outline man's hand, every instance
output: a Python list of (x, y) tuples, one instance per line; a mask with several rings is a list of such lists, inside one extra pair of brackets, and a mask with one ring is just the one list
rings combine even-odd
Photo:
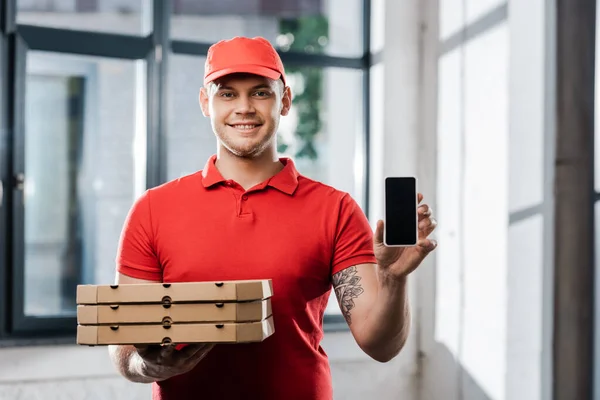
[(139, 360), (139, 364), (135, 363), (131, 368), (136, 368), (141, 375), (156, 381), (160, 381), (168, 379), (174, 376), (186, 373), (192, 370), (207, 354), (214, 346), (214, 344), (190, 344), (180, 350), (175, 349), (176, 345), (165, 345), (135, 346)]
[(401, 279), (405, 278), (418, 267), (426, 256), (437, 247), (437, 241), (427, 238), (434, 230), (437, 225), (437, 221), (432, 217), (431, 208), (426, 204), (420, 204), (423, 199), (423, 195), (419, 193), (418, 198), (419, 205), (418, 209), (419, 233), (418, 242), (416, 246), (408, 247), (388, 247), (384, 245), (383, 240), (384, 223), (380, 220), (378, 221), (374, 237), (374, 249), (380, 270), (387, 277), (395, 279)]

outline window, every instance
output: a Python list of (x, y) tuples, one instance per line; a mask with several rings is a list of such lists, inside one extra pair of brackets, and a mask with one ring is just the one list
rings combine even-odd
[(176, 0), (172, 2), (171, 35), (174, 39), (209, 43), (239, 35), (250, 36), (262, 36), (268, 39), (281, 51), (299, 51), (311, 54), (323, 53), (337, 56), (360, 57), (363, 53), (363, 32), (360, 28), (363, 17), (363, 0), (261, 0), (255, 1), (219, 0)]
[(15, 239), (13, 269), (13, 287), (23, 289), (13, 291), (13, 332), (26, 332), (46, 325), (50, 319), (66, 324), (76, 316), (75, 294), (78, 283), (111, 282), (114, 278), (114, 257), (123, 221), (140, 188), (145, 187), (145, 175), (134, 158), (146, 149), (136, 147), (145, 116), (136, 112), (136, 103), (143, 102), (135, 75), (143, 73), (143, 61), (136, 61), (73, 55), (27, 50), (26, 55), (26, 73), (24, 81), (24, 109), (15, 116), (23, 125), (22, 141), (15, 144), (15, 163), (22, 166), (19, 170), (21, 184), (16, 193), (21, 200), (13, 205), (13, 227)]
[(115, 238), (119, 236), (121, 228), (119, 221), (123, 221), (135, 196), (136, 178), (134, 144), (137, 121), (135, 112), (136, 98), (136, 62), (95, 57), (73, 56), (30, 51), (27, 58), (27, 73), (25, 93), (24, 208), (24, 227), (25, 245), (24, 252), (25, 316), (38, 316), (75, 315), (75, 285), (82, 283), (110, 282), (114, 277)]
[(365, 204), (362, 183), (362, 154), (364, 150), (361, 143), (364, 137), (363, 120), (363, 110), (361, 98), (363, 73), (359, 70), (336, 68), (321, 68), (293, 67), (288, 69), (288, 79), (293, 95), (293, 105), (289, 116), (282, 121), (280, 129), (279, 149), (281, 153), (294, 159), (300, 173), (351, 194), (364, 209)]
[(169, 90), (167, 144), (167, 179), (169, 180), (198, 171), (203, 168), (208, 158), (215, 153), (217, 144), (209, 120), (203, 116), (199, 103), (199, 93), (203, 83), (205, 57), (174, 54), (169, 58), (171, 67), (168, 74)]
[[(80, 16), (52, 7), (48, 2), (19, 2), (19, 21), (31, 25), (17, 25), (14, 37), (2, 32), (3, 44), (13, 40), (14, 56), (0, 60), (1, 75), (11, 77), (2, 111), (2, 126), (10, 134), (1, 137), (13, 163), (0, 166), (5, 185), (6, 197), (1, 206), (6, 223), (3, 227), (0, 273), (3, 287), (0, 314), (0, 338), (43, 337), (73, 335), (76, 327), (75, 286), (80, 283), (111, 282), (114, 278), (114, 258), (123, 221), (133, 201), (146, 186), (147, 138), (157, 137), (154, 127), (147, 129), (147, 104), (154, 104), (156, 96), (147, 93), (147, 71), (155, 67), (151, 42), (141, 37), (58, 29), (47, 21), (58, 21), (75, 28)], [(120, 24), (112, 21), (107, 25), (99, 24), (118, 32), (127, 30), (131, 19)], [(93, 31), (93, 23), (81, 27)], [(41, 3), (48, 5), (46, 11), (39, 9)], [(95, 11), (78, 8), (76, 13)], [(157, 162), (150, 156), (149, 162)]]
[[(216, 141), (208, 120), (203, 117), (198, 103), (206, 51), (214, 41), (235, 35), (261, 35), (270, 38), (280, 50), (294, 95), (293, 114), (283, 119), (279, 134), (279, 152), (294, 159), (301, 173), (348, 192), (366, 209), (368, 152), (367, 125), (368, 41), (363, 41), (363, 10), (369, 7), (360, 0), (235, 2), (248, 9), (232, 11), (231, 1), (195, 1), (151, 2), (147, 0), (78, 1), (10, 0), (12, 13), (0, 37), (0, 48), (12, 42), (15, 50), (8, 59), (0, 57), (0, 81), (6, 89), (0, 99), (0, 150), (9, 155), (0, 162), (0, 174), (5, 183), (0, 203), (0, 339), (73, 337), (76, 325), (75, 287), (81, 283), (108, 283), (114, 280), (114, 260), (123, 221), (134, 200), (147, 188), (198, 170), (215, 151)], [(333, 294), (325, 318), (326, 326), (343, 321)]]
[[(442, 200), (437, 204), (437, 217), (445, 222), (438, 230), (439, 241), (446, 244), (436, 250), (435, 317), (434, 335), (460, 363), (467, 376), (478, 384), (491, 397), (502, 397), (504, 380), (495, 378), (505, 375), (507, 322), (492, 315), (507, 315), (507, 281), (512, 277), (507, 260), (508, 254), (521, 254), (510, 246), (513, 237), (523, 237), (523, 230), (534, 236), (538, 231), (538, 220), (533, 220), (533, 225), (510, 227), (508, 219), (509, 178), (508, 150), (509, 136), (508, 90), (509, 66), (508, 61), (509, 25), (501, 11), (499, 19), (492, 19), (493, 23), (481, 24), (477, 35), (465, 35), (460, 30), (471, 31), (474, 25), (469, 18), (482, 11), (488, 12), (492, 1), (466, 2), (447, 0), (440, 3), (440, 51), (438, 60), (437, 101), (437, 198)], [(484, 240), (478, 231), (476, 215), (486, 214), (486, 236)], [(537, 249), (541, 246), (533, 238), (527, 247)], [(529, 270), (535, 267), (536, 253), (527, 260), (532, 260)], [(492, 350), (487, 344), (491, 341), (500, 344)], [(479, 267), (484, 262), (487, 268)], [(486, 367), (494, 365), (495, 370)]]
[[(74, 285), (81, 280), (81, 266), (85, 267), (80, 230), (84, 228), (80, 217), (85, 214), (82, 209), (77, 182), (77, 172), (80, 167), (78, 155), (83, 143), (83, 123), (82, 112), (85, 82), (84, 78), (75, 76), (69, 77), (31, 74), (27, 78), (26, 98), (25, 175), (27, 179), (25, 187), (25, 266), (25, 316), (51, 316), (74, 312), (75, 297)], [(53, 203), (55, 207), (46, 207)]]
[(151, 32), (150, 24), (146, 23), (148, 19), (145, 14), (152, 11), (149, 0), (114, 0), (110, 1), (102, 0), (73, 0), (69, 1), (51, 0), (17, 0), (17, 24), (31, 25), (78, 30), (137, 35), (145, 35)]

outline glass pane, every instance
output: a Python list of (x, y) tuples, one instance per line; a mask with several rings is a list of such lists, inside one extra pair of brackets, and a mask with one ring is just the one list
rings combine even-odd
[(364, 137), (363, 120), (362, 71), (338, 68), (295, 68), (288, 68), (288, 79), (293, 95), (293, 105), (289, 115), (281, 119), (278, 144), (280, 153), (293, 158), (301, 174), (351, 194), (358, 203), (363, 207), (363, 175), (364, 149), (362, 142)]
[(167, 176), (169, 180), (185, 175), (190, 174), (203, 168), (208, 158), (216, 152), (216, 139), (210, 124), (210, 120), (203, 116), (199, 103), (199, 93), (203, 83), (203, 79), (205, 58), (173, 54), (169, 59), (170, 65), (168, 69), (168, 111)]
[(440, 40), (445, 40), (450, 36), (460, 31), (464, 26), (464, 16), (465, 10), (464, 0), (439, 0), (439, 36)]
[(363, 51), (363, 0), (264, 0), (260, 1), (212, 0), (178, 0), (173, 2), (173, 12), (171, 24), (171, 34), (174, 39), (179, 39), (206, 42), (212, 42), (237, 36), (262, 36), (269, 40), (282, 51), (290, 50), (317, 54), (320, 53), (343, 56), (361, 56)]
[(76, 285), (80, 283), (111, 283), (114, 279), (114, 260), (121, 228), (129, 208), (145, 182), (145, 166), (137, 160), (144, 156), (144, 115), (136, 105), (143, 104), (139, 75), (143, 73), (144, 62), (61, 55), (42, 52), (29, 52), (27, 61), (25, 121), (25, 314), (39, 316), (75, 314), (75, 299)]
[(152, 9), (150, 0), (32, 0), (17, 0), (17, 23), (22, 24), (79, 30), (139, 35), (145, 35), (151, 32)]
[[(364, 205), (364, 179), (362, 171), (364, 163), (363, 131), (362, 71), (336, 68), (288, 68), (288, 81), (293, 93), (293, 106), (289, 115), (280, 120), (278, 146), (281, 155), (293, 158), (300, 173), (351, 194), (360, 205)], [(216, 141), (208, 118), (203, 117), (198, 102), (198, 95), (202, 82), (204, 59), (199, 57), (174, 55), (169, 58), (173, 65), (169, 69), (168, 178), (173, 179), (202, 169), (210, 156), (216, 152)], [(335, 297), (332, 292), (328, 313), (340, 313)]]
[(460, 350), (457, 321), (461, 321), (461, 309), (459, 288), (461, 288), (460, 278), (463, 261), (460, 249), (462, 248), (464, 232), (461, 225), (463, 207), (461, 177), (462, 173), (461, 162), (465, 155), (465, 149), (461, 146), (464, 106), (463, 101), (456, 101), (464, 98), (464, 84), (461, 79), (464, 49), (459, 48), (441, 57), (439, 61), (437, 112), (437, 198), (445, 200), (437, 203), (435, 212), (438, 219), (445, 222), (437, 228), (437, 236), (440, 242), (446, 244), (436, 249), (435, 308), (435, 340), (445, 346), (453, 357), (458, 355)]
[(465, 25), (469, 25), (488, 14), (493, 12), (498, 9), (502, 5), (507, 3), (503, 0), (466, 0), (465, 5), (466, 18)]
[[(293, 105), (289, 115), (281, 120), (278, 146), (282, 155), (293, 158), (300, 173), (310, 178), (324, 183), (351, 194), (364, 211), (364, 176), (362, 172), (365, 152), (362, 142), (364, 138), (363, 119), (363, 89), (362, 80), (363, 76), (361, 71), (336, 68), (295, 68), (288, 68), (288, 79), (293, 95)], [(325, 314), (340, 314), (340, 310), (334, 293), (332, 291)]]

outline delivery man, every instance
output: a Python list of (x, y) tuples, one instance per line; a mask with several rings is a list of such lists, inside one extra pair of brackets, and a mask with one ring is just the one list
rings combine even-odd
[(320, 344), (323, 337), (322, 320), (332, 286), (353, 336), (362, 350), (376, 361), (387, 362), (400, 352), (409, 334), (410, 310), (407, 295), (407, 277), (437, 245), (428, 237), (437, 225), (427, 204), (418, 207), (420, 241), (415, 247), (390, 248), (383, 245), (383, 221), (379, 221), (374, 235), (365, 215), (350, 195), (300, 175), (291, 159), (277, 157), (276, 136), (280, 117), (287, 115), (292, 105), (292, 96), (280, 57), (268, 41), (262, 38), (235, 37), (215, 44), (208, 51), (205, 69), (204, 85), (199, 94), (200, 110), (209, 118), (218, 142), (217, 153), (207, 161), (203, 170), (148, 190), (134, 203), (124, 225), (118, 248), (116, 283), (127, 284), (135, 283), (272, 279), (274, 295), (271, 301), (276, 333), (261, 343), (241, 344), (194, 344), (178, 350), (171, 346), (109, 346), (111, 358), (120, 373), (132, 382), (153, 383), (153, 399), (172, 400), (196, 399), (329, 400), (333, 398), (331, 376), (327, 357)]

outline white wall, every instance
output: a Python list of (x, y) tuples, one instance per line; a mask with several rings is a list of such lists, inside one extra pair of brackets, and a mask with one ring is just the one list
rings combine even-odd
[(550, 257), (552, 245), (552, 148), (553, 139), (551, 117), (555, 113), (549, 102), (554, 93), (549, 85), (552, 59), (548, 54), (546, 41), (553, 29), (549, 20), (548, 2), (544, 0), (534, 0), (526, 2), (511, 0), (509, 4), (510, 50), (510, 89), (509, 202), (509, 212), (514, 214), (529, 209), (536, 209), (517, 222), (511, 223), (508, 234), (508, 269), (507, 362), (506, 399), (526, 398), (536, 400), (550, 398), (551, 388), (552, 283), (552, 261)]
[(437, 134), (436, 188), (439, 246), (436, 256), (435, 286), (426, 281), (432, 276), (421, 275), (422, 322), (423, 379), (421, 383), (421, 399), (443, 399), (546, 399), (549, 393), (549, 322), (547, 316), (550, 302), (548, 272), (549, 268), (544, 252), (550, 226), (546, 211), (549, 196), (547, 190), (548, 173), (544, 167), (548, 150), (545, 145), (547, 105), (546, 20), (545, 0), (527, 1), (512, 0), (508, 2), (508, 17), (467, 40), (460, 33), (463, 28), (495, 13), (503, 6), (501, 1), (478, 1), (440, 0), (439, 15), (429, 14), (428, 21), (433, 24), (437, 21), (439, 40), (425, 40), (425, 47), (444, 48), (440, 44), (449, 39), (460, 44), (439, 57), (437, 79), (437, 99), (423, 105), (431, 110), (424, 118), (437, 120), (437, 126), (423, 129), (426, 137), (433, 131)]
[[(371, 184), (369, 212), (373, 223), (378, 219), (383, 218), (383, 183), (385, 176), (418, 176), (420, 188), (430, 204), (434, 200), (428, 189), (434, 181), (421, 166), (431, 164), (417, 156), (426, 142), (420, 135), (420, 96), (422, 89), (422, 76), (424, 69), (421, 42), (421, 22), (427, 2), (416, 0), (373, 0), (372, 5), (372, 50), (381, 61), (371, 69), (371, 124), (370, 128), (371, 140), (370, 158), (371, 162), (370, 180)], [(384, 369), (389, 375), (390, 383), (394, 382), (397, 399), (419, 399), (418, 387), (419, 375), (419, 359), (418, 355), (420, 322), (420, 306), (415, 275), (409, 281), (409, 296), (411, 301), (413, 322), (411, 334), (404, 349), (394, 362), (396, 370)], [(421, 267), (425, 271), (433, 266), (430, 259)]]

